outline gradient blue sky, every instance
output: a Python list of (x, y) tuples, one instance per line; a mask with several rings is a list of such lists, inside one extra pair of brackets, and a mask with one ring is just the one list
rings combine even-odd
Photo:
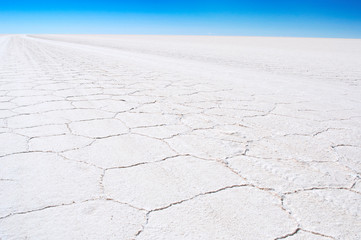
[(321, 37), (361, 38), (361, 0), (273, 0), (226, 0), (216, 1), (212, 0), (204, 1), (189, 0), (175, 1), (153, 0), (154, 1), (139, 0), (44, 0), (0, 0), (0, 33), (72, 33), (127, 34), (153, 34), (220, 35), (271, 36)]

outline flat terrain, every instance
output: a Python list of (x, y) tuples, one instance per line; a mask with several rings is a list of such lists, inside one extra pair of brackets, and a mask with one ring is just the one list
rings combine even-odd
[(169, 240), (182, 239), (287, 239), (292, 240), (361, 239), (361, 40), (332, 39), (176, 36), (69, 35), (1, 35), (0, 40), (0, 239), (102, 239), (165, 239)]

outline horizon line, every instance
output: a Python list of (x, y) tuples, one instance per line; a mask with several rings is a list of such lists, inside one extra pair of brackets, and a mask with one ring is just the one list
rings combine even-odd
[(357, 40), (361, 40), (361, 37), (349, 38), (351, 37), (329, 37), (301, 36), (296, 36), (274, 35), (220, 35), (214, 34), (216, 35), (210, 34), (149, 34), (145, 33), (141, 34), (136, 34), (116, 33), (0, 33), (0, 35), (113, 35), (134, 36), (190, 36), (217, 37), (240, 37), (261, 38), (296, 38), (317, 39), (342, 39)]

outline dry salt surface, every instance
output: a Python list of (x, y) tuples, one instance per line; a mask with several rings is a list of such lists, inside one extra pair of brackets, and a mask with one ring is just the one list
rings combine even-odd
[(287, 239), (292, 240), (361, 239), (361, 40), (238, 37), (88, 35), (1, 35), (0, 40), (0, 240), (15, 239), (139, 239), (211, 239)]

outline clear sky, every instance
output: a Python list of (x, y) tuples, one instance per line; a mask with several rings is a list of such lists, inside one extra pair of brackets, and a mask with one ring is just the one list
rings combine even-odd
[(219, 35), (272, 36), (321, 37), (361, 38), (361, 0), (239, 0), (198, 0), (154, 0), (150, 1), (144, 0), (0, 0), (0, 33), (57, 33), (141, 34)]

